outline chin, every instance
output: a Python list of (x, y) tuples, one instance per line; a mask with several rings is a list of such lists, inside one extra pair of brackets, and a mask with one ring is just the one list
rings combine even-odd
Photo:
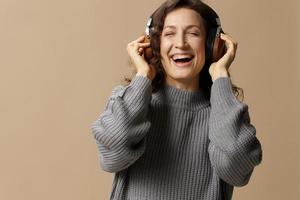
[[(169, 62), (166, 67), (164, 64), (163, 64), (165, 72), (166, 72), (167, 76), (169, 76), (171, 79), (181, 81), (186, 80), (190, 80), (196, 78), (199, 74), (202, 69), (201, 70), (197, 70), (199, 67), (196, 66), (195, 63), (193, 63), (189, 66), (185, 67), (179, 67), (174, 64), (175, 63)], [(167, 69), (169, 70), (166, 70)]]
[(167, 74), (167, 76), (173, 80), (184, 81), (191, 80), (195, 78), (195, 77), (194, 73), (188, 72), (174, 72), (170, 74)]

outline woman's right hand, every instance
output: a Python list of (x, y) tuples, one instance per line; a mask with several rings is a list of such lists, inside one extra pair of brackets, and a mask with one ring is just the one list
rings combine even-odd
[(144, 54), (146, 48), (150, 47), (150, 42), (145, 42), (146, 38), (144, 35), (141, 36), (137, 39), (127, 44), (127, 51), (129, 55), (131, 60), (135, 67), (137, 72), (137, 75), (141, 75), (146, 76), (150, 79), (152, 80), (155, 78), (156, 72), (154, 66), (150, 66), (145, 59)]

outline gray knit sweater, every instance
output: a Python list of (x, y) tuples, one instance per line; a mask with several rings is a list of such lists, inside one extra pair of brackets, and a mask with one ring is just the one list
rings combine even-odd
[(206, 97), (202, 91), (187, 91), (165, 84), (155, 93), (150, 92), (152, 88), (151, 80), (143, 76), (136, 75), (128, 86), (119, 85), (114, 88), (103, 113), (91, 125), (91, 129), (97, 144), (101, 168), (105, 171), (115, 173), (110, 198), (112, 200), (231, 200), (234, 186), (243, 186), (248, 183), (254, 168), (261, 162), (262, 158), (261, 144), (256, 137), (256, 128), (251, 124), (247, 105), (236, 98), (232, 92), (231, 81), (229, 77), (219, 77), (213, 82), (210, 99)]

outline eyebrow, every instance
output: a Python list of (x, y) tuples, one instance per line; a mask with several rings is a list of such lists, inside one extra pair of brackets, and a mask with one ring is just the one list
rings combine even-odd
[[(200, 26), (196, 25), (189, 25), (184, 28), (190, 29), (189, 28), (195, 27), (201, 30)], [(170, 25), (168, 26), (166, 26), (162, 29), (171, 28), (176, 28), (176, 26)]]

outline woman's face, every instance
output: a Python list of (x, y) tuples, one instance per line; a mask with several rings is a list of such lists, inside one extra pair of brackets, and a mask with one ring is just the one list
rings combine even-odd
[(203, 67), (205, 62), (205, 43), (206, 33), (203, 21), (201, 16), (195, 11), (191, 9), (185, 8), (179, 8), (169, 13), (168, 13), (165, 19), (163, 31), (162, 31), (160, 47), (162, 59), (161, 60), (163, 67), (167, 74), (167, 82), (171, 82), (173, 83), (177, 82), (184, 83), (192, 83), (198, 82), (199, 74)]

